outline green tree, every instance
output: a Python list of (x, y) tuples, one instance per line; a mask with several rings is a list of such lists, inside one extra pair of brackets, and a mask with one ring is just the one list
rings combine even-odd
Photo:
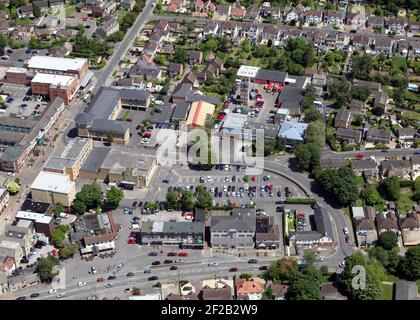
[(386, 250), (390, 250), (398, 246), (398, 241), (396, 233), (392, 231), (385, 231), (379, 235), (379, 245)]
[(418, 244), (417, 246), (410, 248), (407, 250), (404, 258), (401, 264), (401, 270), (402, 274), (406, 279), (411, 280), (419, 280), (420, 278), (420, 247)]
[(395, 274), (400, 263), (400, 258), (398, 254), (398, 250), (397, 248), (392, 250), (385, 250), (384, 248), (380, 247), (373, 247), (368, 250), (370, 260), (371, 259), (375, 259), (384, 266), (384, 267), (389, 273), (394, 274)]
[(171, 210), (178, 210), (180, 206), (178, 196), (176, 192), (174, 191), (168, 191), (166, 197), (167, 208)]
[(400, 197), (400, 185), (399, 178), (397, 177), (387, 177), (382, 181), (381, 186), (382, 189), (387, 199), (391, 201), (395, 201), (399, 199)]
[(261, 300), (274, 300), (274, 296), (271, 286), (267, 287), (264, 291), (262, 295)]
[(66, 259), (73, 257), (76, 252), (78, 251), (79, 247), (77, 243), (72, 244), (70, 243), (66, 243), (61, 249), (60, 247), (59, 254), (60, 258), (65, 260)]
[(304, 96), (301, 102), (302, 111), (305, 112), (309, 109), (313, 107), (313, 102), (314, 102), (316, 98), (316, 93), (315, 88), (311, 83), (306, 89), (305, 95)]
[(288, 258), (283, 258), (277, 260), (273, 262), (272, 263), (269, 268), (267, 273), (270, 279), (275, 283), (288, 282), (294, 277), (294, 273), (298, 271), (298, 266), (296, 261), (292, 259)]
[(320, 288), (319, 284), (313, 281), (303, 278), (304, 279), (299, 279), (292, 283), (291, 288), (290, 286), (289, 296), (290, 300), (319, 300), (321, 299)]
[(91, 183), (93, 184), (86, 184), (82, 187), (81, 191), (76, 194), (76, 200), (78, 200), (84, 203), (87, 209), (99, 208), (102, 201), (102, 194), (100, 186), (95, 182)]
[(347, 106), (351, 99), (350, 89), (351, 87), (350, 83), (343, 77), (335, 77), (331, 79), (330, 79), (327, 85), (328, 90), (331, 98), (335, 100), (338, 106), (339, 107), (343, 107)]
[(314, 265), (316, 261), (316, 251), (312, 249), (305, 249), (303, 255), (303, 259), (305, 263), (305, 265)]
[(351, 87), (351, 95), (353, 99), (361, 100), (362, 101), (366, 101), (369, 96), (371, 93), (370, 87), (364, 86), (355, 85)]
[(106, 141), (108, 145), (111, 145), (113, 143), (113, 139), (114, 139), (112, 135), (113, 134), (109, 134), (109, 132), (106, 136)]
[(33, 14), (35, 18), (40, 18), (42, 15), (41, 9), (37, 6), (35, 5), (33, 9)]
[(55, 216), (57, 216), (61, 213), (65, 212), (65, 209), (63, 205), (59, 202), (54, 206), (53, 212)]
[(166, 63), (166, 59), (165, 55), (161, 54), (159, 54), (154, 58), (154, 62), (159, 65), (165, 65)]
[(51, 239), (53, 244), (57, 247), (63, 247), (65, 242), (66, 236), (69, 232), (70, 231), (70, 227), (67, 225), (61, 225), (56, 228), (53, 231), (51, 235)]
[(364, 55), (355, 56), (353, 59), (352, 74), (354, 78), (365, 80), (369, 80), (370, 78), (370, 74), (373, 68), (373, 59), (371, 55), (367, 54), (362, 54)]
[(353, 171), (350, 167), (345, 167), (337, 169), (325, 169), (318, 177), (318, 181), (326, 191), (332, 195), (337, 200), (339, 204), (347, 206), (355, 202), (358, 197), (359, 193), (357, 187), (356, 177)]
[(20, 190), (20, 185), (17, 183), (13, 181), (7, 184), (7, 189), (10, 194), (17, 194)]
[(43, 257), (39, 258), (35, 273), (36, 272), (39, 275), (41, 282), (46, 283), (51, 283), (53, 278), (59, 273), (54, 271), (53, 270), (54, 266), (58, 265), (59, 263), (58, 259), (50, 256), (45, 258)]
[(172, 62), (183, 64), (186, 64), (188, 61), (188, 55), (186, 50), (182, 48), (177, 48), (173, 57)]
[(197, 200), (196, 207), (201, 209), (205, 209), (209, 210), (212, 209), (213, 205), (213, 198), (210, 192), (206, 191), (202, 185), (199, 185), (197, 188)]
[(325, 141), (325, 127), (323, 123), (319, 121), (317, 121), (309, 123), (305, 134), (305, 143), (315, 143), (322, 147), (324, 145)]
[(180, 206), (181, 210), (186, 211), (192, 210), (194, 208), (195, 204), (193, 194), (190, 190), (184, 189), (182, 189), (181, 194), (180, 202)]
[(304, 119), (306, 123), (316, 122), (320, 122), (323, 118), (322, 113), (317, 110), (313, 107), (311, 107), (305, 111), (305, 117)]
[(321, 148), (319, 144), (311, 142), (310, 143), (298, 145), (295, 149), (295, 154), (296, 160), (301, 170), (304, 170), (310, 172), (319, 165), (321, 154)]
[(112, 42), (119, 42), (123, 40), (125, 35), (125, 33), (121, 31), (117, 31), (111, 34), (107, 37), (107, 41)]
[(365, 201), (367, 205), (373, 206), (377, 204), (379, 204), (383, 202), (381, 197), (379, 193), (376, 188), (376, 187), (373, 186), (362, 190), (360, 194), (361, 198)]
[(84, 202), (76, 198), (72, 205), (74, 213), (77, 215), (81, 215), (85, 213), (87, 210), (87, 208)]
[(117, 208), (120, 202), (124, 197), (124, 194), (122, 190), (118, 188), (114, 187), (113, 187), (107, 191), (107, 195), (106, 193), (108, 203), (114, 208)]

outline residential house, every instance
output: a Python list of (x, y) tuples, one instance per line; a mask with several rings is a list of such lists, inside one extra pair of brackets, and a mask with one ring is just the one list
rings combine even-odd
[(256, 216), (256, 228), (255, 245), (256, 249), (278, 249), (280, 246), (280, 229), (279, 225), (274, 222), (274, 216)]
[(348, 298), (343, 293), (344, 290), (341, 289), (337, 283), (325, 283), (321, 285), (321, 292), (320, 292), (322, 300), (347, 300)]
[(262, 280), (258, 279), (259, 278), (256, 278), (252, 279), (240, 279), (236, 280), (236, 294), (237, 300), (261, 300), (262, 295), (264, 286), (263, 285)]
[(153, 32), (160, 32), (169, 31), (170, 27), (169, 22), (167, 20), (161, 19), (160, 18), (153, 28)]
[(183, 75), (184, 69), (183, 64), (179, 63), (169, 63), (169, 65), (167, 71), (170, 78), (178, 77)]
[(18, 12), (18, 16), (20, 19), (31, 18), (33, 17), (33, 5), (31, 4), (27, 4), (29, 5), (26, 5), (19, 7)]
[(352, 99), (349, 104), (349, 109), (352, 115), (361, 115), (365, 113), (365, 102), (356, 99)]
[(224, 21), (228, 20), (231, 14), (232, 8), (233, 7), (229, 4), (223, 3), (217, 5), (214, 14), (213, 19), (216, 20), (220, 20)]
[(261, 28), (257, 24), (253, 23), (244, 23), (246, 24), (242, 24), (242, 25), (239, 32), (242, 40), (246, 39), (250, 41), (251, 43), (255, 44), (261, 32)]
[(120, 8), (130, 11), (133, 10), (134, 6), (135, 6), (136, 2), (135, 0), (121, 0), (120, 4)]
[(291, 22), (293, 21), (298, 22), (300, 19), (300, 10), (294, 7), (290, 9), (285, 13), (285, 14), (283, 18), (285, 22)]
[(403, 128), (398, 128), (398, 140), (402, 143), (409, 142), (413, 142), (416, 134), (416, 130), (414, 128), (410, 127), (405, 128), (401, 127)]
[(336, 138), (341, 141), (350, 144), (360, 144), (362, 135), (362, 131), (351, 128), (338, 128), (336, 131)]
[(189, 84), (195, 89), (199, 88), (199, 82), (195, 74), (191, 71), (184, 77), (184, 78), (182, 82), (183, 83)]
[(210, 234), (210, 241), (212, 248), (216, 248), (228, 250), (249, 249), (254, 247), (254, 239), (256, 228), (256, 220), (255, 209), (240, 208), (236, 208), (231, 211), (230, 215), (212, 215), (211, 219)]
[(189, 65), (193, 66), (195, 65), (199, 65), (202, 63), (203, 59), (203, 53), (200, 51), (189, 51), (188, 54), (188, 61)]
[(376, 178), (379, 172), (379, 170), (376, 161), (373, 159), (352, 159), (351, 162), (351, 167), (357, 176), (361, 176), (364, 175), (365, 177), (372, 178)]
[(420, 175), (420, 156), (414, 156), (410, 158), (410, 162), (412, 167), (412, 178), (415, 179)]
[(246, 21), (250, 21), (252, 22), (258, 20), (259, 16), (260, 9), (258, 5), (253, 4), (253, 5), (250, 6), (246, 8), (246, 12), (244, 17), (243, 20)]
[(405, 19), (399, 18), (390, 18), (386, 21), (385, 26), (388, 30), (394, 31), (398, 33), (404, 32), (407, 25), (408, 25)]
[(403, 245), (406, 246), (414, 246), (420, 244), (420, 228), (419, 213), (415, 212), (410, 212), (404, 217), (399, 216), (399, 225), (402, 233)]
[(355, 227), (357, 242), (359, 246), (363, 245), (373, 245), (377, 240), (377, 236), (374, 219), (376, 215), (376, 211), (374, 207), (352, 207), (352, 214), (354, 227)]
[(262, 30), (260, 36), (262, 45), (263, 44), (265, 44), (269, 42), (270, 41), (273, 43), (280, 39), (280, 31), (279, 27), (275, 26), (264, 26)]
[(367, 26), (374, 29), (383, 29), (384, 27), (384, 17), (378, 16), (369, 16), (367, 22)]
[(206, 16), (210, 13), (214, 12), (214, 11), (216, 7), (214, 3), (210, 0), (205, 1), (199, 0), (194, 1), (193, 10), (196, 13), (202, 13), (206, 14)]
[(348, 13), (346, 19), (346, 24), (350, 26), (353, 30), (357, 30), (362, 29), (366, 27), (367, 19), (366, 14), (363, 12), (359, 12), (355, 13)]
[(357, 49), (367, 49), (370, 47), (371, 41), (370, 37), (368, 35), (362, 34), (355, 34), (352, 38), (352, 46)]
[(103, 39), (105, 39), (112, 34), (118, 31), (119, 29), (119, 24), (117, 20), (113, 17), (111, 16), (107, 16), (103, 18), (103, 22), (99, 28), (97, 28), (96, 32), (99, 37)]
[(382, 177), (390, 177), (395, 176), (400, 177), (406, 179), (410, 179), (411, 177), (411, 164), (410, 160), (385, 160), (380, 163), (380, 173)]
[(304, 17), (305, 23), (312, 25), (316, 25), (320, 24), (323, 20), (323, 16), (322, 11), (318, 10), (308, 10), (308, 11), (304, 13)]
[(386, 55), (391, 56), (393, 51), (393, 45), (395, 42), (392, 38), (385, 36), (376, 36), (374, 39), (374, 52), (378, 54), (381, 53), (388, 54)]
[(218, 34), (222, 36), (229, 37), (233, 39), (235, 39), (238, 35), (239, 30), (237, 24), (229, 21), (225, 21), (220, 23), (218, 31)]
[(0, 259), (0, 274), (4, 274), (4, 275), (8, 276), (12, 275), (15, 271), (16, 270), (16, 266), (14, 258), (9, 256), (1, 256)]
[(130, 69), (129, 74), (130, 78), (139, 78), (145, 80), (158, 80), (161, 78), (162, 72), (158, 66), (157, 66), (153, 63), (149, 63), (141, 59), (137, 61), (137, 63)]
[(323, 19), (324, 23), (328, 24), (329, 25), (337, 26), (337, 27), (342, 25), (343, 23), (344, 25), (344, 19), (345, 17), (344, 12), (341, 11), (327, 10), (325, 12), (324, 10)]
[(225, 284), (226, 285), (220, 284), (220, 287), (213, 288), (207, 285), (205, 285), (199, 295), (200, 300), (221, 300), (226, 301), (233, 300), (232, 297), (232, 289), (229, 285)]
[(205, 26), (203, 29), (203, 37), (211, 36), (215, 36), (217, 34), (219, 27), (219, 23), (215, 21), (209, 21)]
[(169, 35), (169, 31), (158, 31), (156, 32), (152, 32), (149, 37), (149, 39), (148, 39), (150, 44), (161, 45), (164, 41), (168, 39)]
[(376, 144), (387, 144), (390, 142), (391, 138), (391, 133), (387, 131), (381, 129), (373, 128), (368, 128), (368, 130), (366, 134), (366, 141), (369, 142)]
[(376, 216), (376, 227), (379, 235), (383, 232), (388, 231), (392, 231), (396, 233), (397, 233), (398, 229), (398, 220), (395, 213), (390, 211), (391, 212), (383, 213), (378, 213)]
[(244, 18), (246, 14), (246, 10), (244, 6), (234, 6), (231, 10), (231, 19), (242, 19)]
[(342, 108), (337, 112), (335, 119), (335, 127), (338, 128), (348, 128), (351, 122), (351, 113), (348, 109)]
[(61, 47), (57, 47), (53, 48), (50, 49), (50, 55), (56, 57), (64, 57), (69, 55), (73, 49), (73, 44), (72, 46), (71, 42), (65, 42)]

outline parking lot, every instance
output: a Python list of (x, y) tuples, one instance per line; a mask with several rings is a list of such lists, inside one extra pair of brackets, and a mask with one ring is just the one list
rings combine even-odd
[(253, 87), (257, 89), (258, 89), (258, 93), (262, 96), (264, 103), (264, 105), (259, 113), (257, 118), (256, 119), (257, 122), (262, 124), (269, 123), (274, 123), (274, 116), (276, 111), (277, 113), (277, 108), (274, 107), (277, 98), (279, 94), (278, 92), (274, 92), (270, 89), (268, 92), (264, 89), (264, 85), (260, 84), (254, 84)]
[(44, 111), (47, 105), (46, 99), (42, 99), (41, 97), (29, 95), (30, 93), (30, 88), (26, 86), (13, 84), (3, 83), (0, 89), (0, 93), (5, 95), (7, 97), (5, 105), (3, 106), (3, 110), (5, 110), (5, 115), (15, 114), (17, 115), (26, 117), (39, 115)]

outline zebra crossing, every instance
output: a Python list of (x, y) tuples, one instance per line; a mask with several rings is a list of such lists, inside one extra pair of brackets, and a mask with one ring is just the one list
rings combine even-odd
[(173, 166), (173, 162), (171, 161), (164, 161), (160, 162), (160, 165), (161, 167), (170, 168)]

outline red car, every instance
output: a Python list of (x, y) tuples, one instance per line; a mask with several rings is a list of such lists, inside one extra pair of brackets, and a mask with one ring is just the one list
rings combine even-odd
[(179, 251), (178, 256), (183, 257), (187, 257), (188, 255), (188, 253), (186, 252), (180, 252)]
[(128, 240), (127, 244), (135, 244), (137, 243), (133, 240)]
[(306, 215), (302, 213), (298, 213), (298, 216), (303, 217)]
[(347, 235), (345, 238), (346, 243), (351, 243), (351, 240), (349, 236)]
[(230, 104), (230, 102), (224, 102), (223, 105), (225, 107), (229, 106)]
[(358, 153), (358, 155), (357, 153), (355, 157), (358, 158), (363, 158), (364, 156), (364, 154), (360, 153)]
[(252, 176), (251, 180), (252, 178), (252, 182), (253, 180), (255, 183), (256, 179), (256, 176)]
[(219, 114), (218, 116), (217, 114), (217, 119), (222, 120), (224, 119), (225, 115), (221, 114)]
[(264, 104), (264, 102), (262, 101), (258, 101), (260, 102), (256, 102), (255, 106), (258, 107), (262, 107)]
[(237, 272), (238, 270), (238, 268), (237, 267), (233, 267), (229, 269), (229, 272)]
[(145, 132), (143, 135), (143, 137), (151, 137), (152, 136), (152, 132)]

